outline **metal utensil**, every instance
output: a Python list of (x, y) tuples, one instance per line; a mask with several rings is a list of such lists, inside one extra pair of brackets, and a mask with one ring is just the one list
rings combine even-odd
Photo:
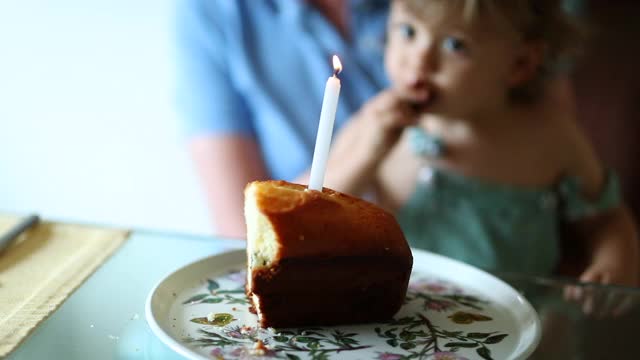
[(38, 215), (33, 214), (28, 216), (19, 222), (15, 225), (7, 232), (1, 235), (0, 236), (0, 253), (6, 248), (21, 234), (39, 222), (40, 219)]

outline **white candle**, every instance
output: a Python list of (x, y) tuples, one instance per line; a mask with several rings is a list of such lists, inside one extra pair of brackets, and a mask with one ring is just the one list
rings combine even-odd
[(336, 75), (341, 71), (342, 67), (340, 61), (335, 54), (333, 60), (334, 71), (333, 76), (329, 77), (326, 83), (316, 141), (312, 164), (308, 189), (322, 191), (331, 140), (341, 85), (340, 81)]

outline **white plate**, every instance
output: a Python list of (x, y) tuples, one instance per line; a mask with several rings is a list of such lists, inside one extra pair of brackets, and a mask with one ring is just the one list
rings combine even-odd
[[(406, 303), (396, 315), (394, 322), (318, 328), (277, 330), (257, 328), (257, 317), (249, 312), (243, 289), (246, 255), (244, 251), (235, 251), (202, 259), (177, 270), (163, 279), (148, 296), (146, 307), (146, 318), (154, 333), (173, 350), (191, 359), (279, 358), (286, 359), (370, 359), (393, 360), (409, 357), (420, 359), (524, 359), (533, 352), (540, 338), (540, 324), (535, 310), (517, 291), (492, 275), (460, 262), (424, 251), (413, 250), (414, 266)], [(259, 339), (271, 350), (261, 352), (253, 349)], [(213, 323), (206, 320), (209, 313), (215, 316)]]

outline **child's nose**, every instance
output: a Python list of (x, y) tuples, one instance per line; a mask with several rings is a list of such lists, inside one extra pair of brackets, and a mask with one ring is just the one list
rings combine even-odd
[(412, 62), (412, 70), (421, 74), (427, 74), (431, 73), (435, 71), (437, 65), (436, 52), (432, 44), (423, 44), (417, 47), (416, 52)]

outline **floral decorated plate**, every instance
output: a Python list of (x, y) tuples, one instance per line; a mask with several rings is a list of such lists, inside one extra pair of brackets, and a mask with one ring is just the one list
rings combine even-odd
[(346, 326), (282, 329), (262, 329), (256, 326), (258, 318), (249, 312), (244, 290), (246, 255), (244, 251), (235, 251), (202, 259), (177, 270), (166, 277), (154, 288), (147, 299), (146, 310), (147, 321), (156, 335), (171, 348), (190, 359), (378, 359), (382, 360), (411, 359), (525, 359), (533, 352), (540, 338), (540, 324), (535, 310), (520, 294), (504, 282), (481, 270), (448, 258), (414, 249), (414, 266), (405, 304), (391, 322)]

